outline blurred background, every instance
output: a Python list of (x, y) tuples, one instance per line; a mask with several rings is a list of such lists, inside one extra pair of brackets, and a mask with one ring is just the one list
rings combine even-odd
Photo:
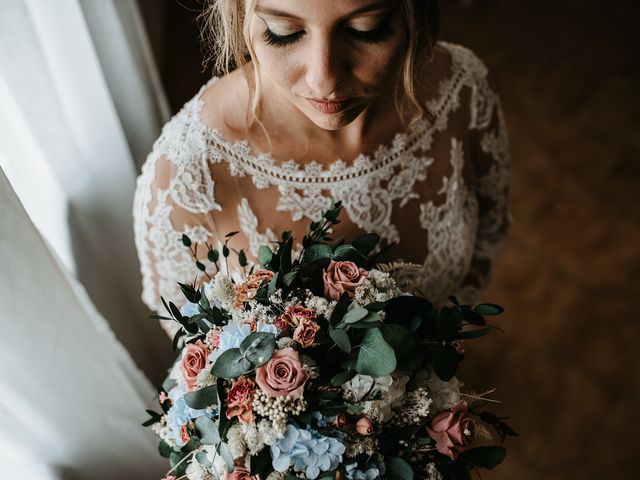
[[(135, 415), (154, 397), (152, 385), (161, 378), (172, 356), (168, 342), (139, 301), (139, 276), (130, 229), (130, 207), (135, 177), (162, 124), (198, 91), (211, 74), (202, 66), (196, 19), (202, 4), (196, 0), (63, 0), (0, 0), (0, 155), (2, 198), (0, 205), (0, 268), (13, 281), (0, 291), (4, 340), (0, 340), (0, 423), (0, 454), (11, 478), (159, 478), (163, 465), (155, 459), (152, 435), (136, 427), (145, 417)], [(467, 347), (474, 364), (464, 366), (469, 389), (493, 385), (520, 438), (508, 440), (506, 463), (483, 479), (572, 479), (636, 478), (640, 469), (638, 426), (635, 409), (640, 403), (640, 372), (635, 357), (640, 326), (634, 303), (640, 296), (640, 165), (640, 3), (628, 0), (607, 4), (594, 0), (537, 1), (479, 0), (443, 0), (442, 39), (470, 47), (489, 67), (493, 86), (500, 95), (511, 139), (513, 228), (498, 260), (486, 298), (503, 304), (507, 310), (495, 323), (506, 331)], [(99, 352), (73, 380), (58, 378), (78, 365), (55, 352), (74, 348), (73, 338), (91, 338)], [(39, 338), (27, 335), (15, 318), (38, 318)], [(13, 366), (27, 348), (43, 353), (17, 371)], [(59, 418), (51, 419), (51, 399), (41, 392), (57, 391)], [(16, 303), (35, 283), (44, 293)], [(78, 397), (76, 385), (94, 385), (99, 377), (100, 385)], [(36, 381), (17, 389), (26, 369)], [(93, 422), (99, 422), (103, 440), (97, 439)], [(43, 373), (42, 355), (53, 357)], [(50, 111), (62, 111), (63, 126)], [(110, 438), (122, 440), (122, 449), (115, 448)], [(83, 419), (88, 426), (68, 429)], [(100, 409), (109, 412), (109, 419), (99, 418)], [(76, 410), (67, 412), (69, 398)]]

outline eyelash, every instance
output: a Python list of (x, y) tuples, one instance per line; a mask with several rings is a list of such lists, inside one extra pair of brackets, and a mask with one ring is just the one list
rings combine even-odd
[[(349, 35), (356, 41), (373, 44), (382, 42), (388, 38), (393, 32), (390, 26), (389, 21), (385, 21), (381, 26), (369, 31), (361, 31), (347, 27), (346, 30)], [(263, 34), (265, 42), (269, 45), (276, 47), (285, 47), (294, 43), (300, 39), (305, 33), (303, 30), (292, 34), (283, 36), (275, 34), (274, 32), (267, 28)]]

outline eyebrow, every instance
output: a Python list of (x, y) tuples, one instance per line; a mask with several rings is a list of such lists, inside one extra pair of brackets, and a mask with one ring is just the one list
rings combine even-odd
[[(392, 4), (390, 0), (384, 0), (375, 2), (357, 9), (343, 16), (342, 19), (348, 18), (357, 15), (374, 11), (388, 9), (392, 7)], [(290, 13), (283, 11), (260, 6), (261, 5), (256, 5), (254, 12), (268, 15), (270, 16), (279, 17), (302, 21), (303, 19)]]

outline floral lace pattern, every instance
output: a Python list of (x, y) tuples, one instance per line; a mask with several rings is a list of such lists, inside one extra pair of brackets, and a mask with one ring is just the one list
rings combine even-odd
[[(197, 273), (193, 261), (178, 241), (184, 232), (197, 242), (211, 241), (215, 223), (214, 212), (223, 210), (215, 194), (215, 179), (211, 172), (212, 165), (226, 163), (231, 177), (247, 177), (257, 190), (274, 189), (278, 192), (276, 211), (289, 213), (292, 223), (304, 219), (317, 220), (333, 199), (341, 200), (349, 220), (360, 229), (378, 233), (385, 242), (401, 242), (411, 229), (399, 227), (394, 221), (408, 204), (417, 202), (420, 217), (410, 221), (413, 230), (419, 227), (427, 237), (423, 265), (401, 269), (394, 274), (404, 287), (420, 291), (438, 303), (454, 292), (467, 301), (476, 301), (489, 276), (492, 263), (511, 223), (508, 208), (509, 164), (508, 142), (498, 99), (488, 86), (486, 68), (472, 52), (460, 46), (441, 42), (451, 57), (451, 74), (441, 81), (437, 93), (426, 105), (434, 115), (433, 121), (420, 120), (369, 156), (360, 154), (350, 165), (339, 159), (324, 167), (315, 161), (302, 166), (294, 160), (280, 162), (268, 154), (254, 155), (247, 141), (226, 141), (218, 130), (208, 127), (199, 116), (203, 106), (201, 96), (208, 84), (164, 127), (138, 178), (134, 208), (135, 235), (143, 279), (143, 300), (153, 310), (161, 309), (160, 296), (171, 299), (179, 298), (176, 282), (195, 277)], [(249, 240), (249, 251), (256, 256), (258, 246), (277, 239), (272, 229), (259, 230), (260, 221), (244, 196), (236, 206), (238, 228)], [(436, 141), (449, 145), (450, 173), (434, 179), (431, 170), (438, 158), (432, 148)], [(465, 181), (463, 167), (467, 159), (473, 160), (474, 184)], [(451, 128), (454, 114), (465, 115), (467, 128)], [(424, 184), (429, 181), (442, 186), (426, 196)]]

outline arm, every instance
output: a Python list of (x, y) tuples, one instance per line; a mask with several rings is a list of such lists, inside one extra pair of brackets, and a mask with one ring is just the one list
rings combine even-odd
[(509, 143), (499, 99), (489, 86), (484, 75), (473, 89), (471, 105), (470, 137), (471, 141), (471, 157), (473, 161), (475, 178), (474, 189), (478, 203), (478, 223), (474, 253), (469, 271), (460, 286), (459, 297), (467, 303), (478, 303), (489, 280), (494, 262), (512, 222), (509, 207), (510, 164)]

